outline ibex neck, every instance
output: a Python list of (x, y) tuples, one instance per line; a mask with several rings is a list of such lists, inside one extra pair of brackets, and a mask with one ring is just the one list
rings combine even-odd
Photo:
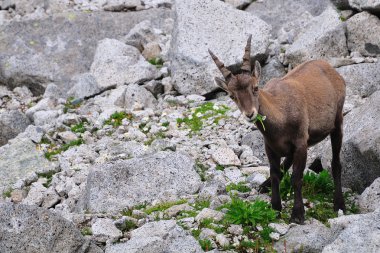
[(263, 121), (263, 123), (265, 127), (265, 132), (260, 122), (257, 122), (256, 124), (259, 130), (265, 135), (266, 135), (272, 131), (276, 131), (276, 130), (283, 120), (283, 114), (281, 111), (281, 107), (278, 103), (278, 98), (274, 96), (270, 93), (263, 90), (259, 90), (259, 108), (258, 113), (266, 117), (265, 121)]

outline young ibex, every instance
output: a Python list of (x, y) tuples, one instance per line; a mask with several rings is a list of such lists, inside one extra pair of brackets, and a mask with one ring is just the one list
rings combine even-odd
[[(282, 177), (281, 166), (286, 172), (293, 164), (293, 172), (291, 178), (292, 186), (294, 190), (294, 204), (290, 221), (302, 224), (304, 220), (304, 208), (301, 191), (303, 175), (306, 164), (308, 147), (321, 141), (330, 135), (333, 155), (332, 162), (332, 170), (335, 187), (334, 198), (334, 211), (345, 210), (345, 206), (341, 186), (341, 172), (340, 153), (343, 135), (342, 130), (343, 116), (342, 111), (345, 98), (345, 83), (343, 79), (327, 62), (320, 60), (308, 61), (298, 66), (282, 78), (270, 80), (262, 89), (258, 88), (261, 71), (260, 65), (256, 60), (254, 70), (251, 71), (250, 55), (251, 47), (251, 35), (246, 46), (240, 73), (235, 75), (225, 67), (223, 63), (209, 50), (211, 56), (225, 79), (215, 78), (217, 84), (226, 91), (249, 121), (255, 122), (257, 127), (264, 136), (266, 153), (270, 164), (270, 180), (263, 184), (263, 187), (271, 185), (272, 189), (271, 204), (275, 210), (281, 211), (282, 207), (279, 191), (279, 184)], [(263, 125), (256, 122), (256, 116), (266, 116)], [(285, 157), (284, 163), (280, 165), (281, 157)]]

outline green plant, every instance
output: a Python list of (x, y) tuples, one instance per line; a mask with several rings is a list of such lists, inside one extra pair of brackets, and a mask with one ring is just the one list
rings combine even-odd
[(5, 198), (7, 197), (10, 198), (13, 190), (12, 188), (8, 188), (7, 190), (2, 193), (4, 199)]
[(227, 207), (228, 210), (225, 216), (226, 222), (234, 224), (240, 224), (244, 226), (254, 226), (258, 224), (265, 226), (276, 219), (277, 212), (271, 208), (269, 204), (261, 200), (257, 200), (253, 202), (247, 202), (240, 199), (236, 197), (233, 197), (231, 203)]
[(197, 160), (196, 163), (196, 170), (199, 175), (201, 179), (201, 181), (206, 181), (207, 177), (206, 179), (206, 172), (209, 168), (209, 167), (203, 164)]
[(104, 125), (112, 125), (113, 127), (117, 127), (121, 125), (122, 124), (122, 120), (125, 119), (131, 120), (133, 119), (133, 115), (129, 113), (123, 112), (114, 112), (105, 122), (104, 120)]
[(92, 231), (90, 227), (83, 227), (81, 231), (82, 235), (92, 235)]
[(85, 122), (81, 122), (72, 126), (71, 127), (71, 131), (77, 133), (84, 133), (86, 130), (85, 125), (84, 127)]
[(183, 199), (181, 200), (176, 201), (172, 202), (169, 202), (161, 203), (157, 205), (150, 207), (147, 208), (143, 211), (148, 215), (154, 212), (161, 211), (163, 211), (175, 205), (179, 205), (182, 204), (187, 203), (187, 200)]
[(224, 171), (225, 167), (221, 165), (218, 164), (218, 166), (217, 164), (215, 169), (220, 171)]
[(179, 126), (184, 125), (188, 127), (192, 132), (196, 132), (200, 131), (203, 127), (204, 123), (207, 119), (213, 118), (213, 123), (218, 123), (220, 119), (225, 118), (225, 114), (229, 109), (228, 107), (224, 105), (219, 106), (213, 105), (215, 104), (211, 102), (207, 102), (196, 108), (195, 109), (193, 113), (192, 113), (188, 116), (184, 118), (179, 118), (177, 119), (177, 123)]
[(202, 200), (197, 200), (193, 205), (194, 208), (199, 211), (200, 210), (204, 209), (205, 208), (209, 208), (211, 203), (211, 202), (208, 198), (207, 200), (201, 199)]
[(208, 251), (212, 250), (213, 249), (211, 241), (207, 239), (203, 240), (199, 240), (199, 242), (201, 246), (202, 249), (207, 252)]
[(122, 232), (126, 232), (134, 229), (138, 227), (137, 226), (133, 221), (129, 220), (125, 220), (124, 223)]
[(316, 219), (324, 223), (325, 224), (327, 224), (328, 219), (335, 218), (337, 217), (337, 213), (333, 210), (333, 203), (323, 202), (321, 203), (317, 203), (313, 208), (309, 208), (306, 212), (306, 217), (311, 217)]
[(154, 57), (156, 58), (152, 58), (148, 60), (149, 63), (156, 66), (157, 68), (161, 68), (162, 67), (164, 62), (162, 58), (158, 57)]
[(66, 101), (66, 103), (64, 105), (63, 112), (66, 113), (71, 109), (76, 109), (80, 107), (82, 101), (78, 99), (76, 99), (73, 97), (69, 97)]
[(74, 146), (78, 146), (84, 143), (83, 139), (79, 138), (79, 139), (69, 142), (71, 143), (64, 144), (61, 146), (57, 146), (53, 144), (50, 144), (50, 147), (49, 147), (47, 152), (45, 152), (45, 158), (48, 158), (46, 159), (51, 160), (53, 156), (54, 156), (68, 150), (69, 148)]
[(47, 182), (42, 185), (47, 188), (50, 186), (54, 173), (55, 174), (57, 173), (54, 171), (49, 171), (47, 172), (37, 173), (37, 174), (39, 178), (43, 177), (41, 178), (46, 178), (47, 180)]
[(232, 183), (226, 186), (226, 191), (228, 192), (232, 192), (230, 191), (235, 190), (241, 192), (249, 192), (251, 191), (250, 187), (246, 186), (244, 183), (240, 182), (237, 184)]

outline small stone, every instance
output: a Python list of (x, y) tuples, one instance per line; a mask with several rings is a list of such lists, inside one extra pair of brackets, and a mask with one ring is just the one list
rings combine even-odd
[(280, 234), (275, 232), (271, 232), (269, 235), (269, 237), (273, 240), (278, 241), (280, 238)]
[(188, 204), (189, 203), (183, 203), (185, 204), (177, 205), (173, 206), (166, 210), (165, 213), (169, 218), (176, 216), (176, 215), (182, 211), (191, 211), (195, 209)]
[(122, 237), (122, 233), (119, 229), (118, 230), (114, 224), (112, 219), (104, 218), (100, 218), (96, 220), (96, 222), (92, 225), (91, 229), (92, 229), (93, 236), (97, 241), (104, 242), (109, 239), (116, 239)]
[(235, 166), (239, 166), (242, 164), (241, 163), (239, 159), (233, 151), (232, 149), (228, 148), (218, 148), (212, 153), (212, 157), (217, 164), (224, 166), (228, 166), (230, 165)]
[(15, 203), (19, 203), (24, 199), (25, 195), (25, 191), (18, 189), (16, 189), (12, 191), (11, 196), (11, 201)]
[(238, 236), (243, 234), (243, 229), (241, 225), (230, 225), (228, 228), (228, 232), (231, 234), (236, 235)]
[(199, 224), (202, 220), (207, 219), (212, 219), (216, 221), (218, 221), (222, 220), (225, 214), (219, 211), (216, 211), (212, 209), (206, 208), (205, 207), (195, 218), (195, 222), (196, 220)]
[(247, 181), (253, 185), (256, 186), (262, 185), (261, 184), (266, 181), (266, 177), (263, 174), (259, 173), (255, 173), (257, 174), (253, 174), (247, 177)]
[(281, 235), (282, 235), (286, 234), (289, 229), (289, 225), (288, 225), (284, 223), (270, 223), (269, 226), (271, 228), (276, 232), (280, 234)]
[(225, 247), (229, 246), (230, 243), (226, 236), (222, 234), (217, 234), (215, 240), (216, 238), (216, 241), (220, 246)]
[(213, 230), (208, 228), (203, 228), (201, 231), (200, 236), (199, 234), (199, 239), (204, 240), (208, 239), (212, 239), (216, 237), (217, 233)]
[(58, 133), (58, 136), (66, 143), (71, 143), (69, 142), (74, 141), (78, 139), (77, 135), (70, 131), (64, 131), (66, 132), (62, 132)]

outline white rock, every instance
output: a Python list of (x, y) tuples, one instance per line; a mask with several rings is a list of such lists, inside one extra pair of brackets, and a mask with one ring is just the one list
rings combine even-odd
[(102, 89), (114, 86), (133, 83), (138, 83), (143, 81), (158, 78), (159, 72), (154, 66), (147, 62), (136, 48), (125, 44), (115, 39), (105, 39), (100, 41), (96, 50), (93, 62), (90, 69), (91, 73), (95, 78), (100, 88)]
[(102, 218), (98, 218), (92, 226), (91, 228), (93, 235), (97, 241), (105, 242), (108, 239), (116, 239), (122, 236), (122, 232), (118, 229), (116, 227), (112, 219)]
[(216, 238), (216, 241), (220, 246), (225, 247), (229, 246), (230, 243), (226, 236), (222, 234), (217, 234), (215, 240)]
[(370, 186), (366, 188), (359, 198), (359, 205), (361, 210), (367, 212), (371, 211), (375, 211), (376, 209), (380, 208), (380, 178), (377, 178)]
[(212, 153), (212, 157), (217, 164), (224, 166), (228, 166), (230, 165), (235, 166), (239, 166), (242, 164), (241, 163), (239, 159), (233, 151), (229, 148), (218, 148)]
[(199, 224), (202, 220), (207, 219), (212, 219), (216, 221), (219, 221), (223, 219), (224, 215), (224, 213), (208, 208), (204, 208), (195, 218), (195, 222), (196, 220)]
[(288, 225), (284, 223), (270, 223), (268, 226), (273, 229), (273, 230), (281, 235), (282, 235), (286, 234), (289, 229), (289, 225)]
[(265, 54), (267, 48), (269, 43), (269, 37), (270, 27), (260, 19), (248, 13), (238, 10), (218, 0), (174, 0), (174, 7), (175, 17), (171, 51), (172, 59), (171, 69), (172, 71), (172, 79), (176, 89), (182, 94), (204, 94), (213, 90), (217, 87), (214, 83), (214, 75), (221, 76), (218, 70), (207, 51), (209, 49), (213, 50), (227, 66), (241, 62), (248, 35), (252, 33), (252, 57)]

